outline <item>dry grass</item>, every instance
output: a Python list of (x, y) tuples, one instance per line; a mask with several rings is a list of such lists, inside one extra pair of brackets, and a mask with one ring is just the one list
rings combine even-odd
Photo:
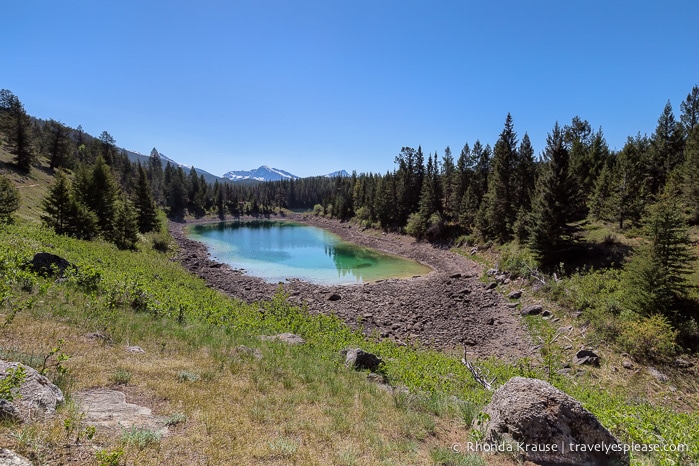
[[(0, 332), (0, 348), (15, 355), (38, 356), (48, 353), (58, 340), (65, 340), (61, 350), (72, 357), (65, 364), (71, 375), (66, 387), (68, 394), (95, 387), (113, 387), (126, 393), (128, 402), (150, 407), (156, 415), (168, 417), (178, 414), (186, 420), (170, 428), (170, 433), (158, 442), (140, 449), (135, 445), (125, 445), (121, 435), (98, 430), (92, 441), (82, 439), (79, 445), (66, 435), (63, 422), (80, 412), (69, 403), (50, 422), (25, 425), (3, 425), (0, 429), (0, 443), (42, 463), (95, 464), (95, 450), (124, 451), (121, 464), (155, 465), (170, 464), (194, 465), (201, 464), (362, 464), (431, 464), (431, 451), (467, 439), (467, 431), (457, 417), (439, 416), (408, 406), (398, 406), (392, 395), (366, 380), (364, 374), (346, 370), (340, 361), (316, 361), (312, 349), (285, 346), (281, 343), (245, 340), (262, 352), (261, 360), (236, 350), (235, 338), (215, 350), (208, 347), (194, 348), (175, 339), (128, 342), (140, 346), (147, 352), (135, 355), (126, 351), (124, 342), (114, 344), (85, 337), (89, 329), (69, 319), (52, 317), (40, 304), (32, 311), (21, 312), (12, 324)], [(131, 373), (127, 385), (114, 386), (112, 378), (117, 369)], [(177, 376), (184, 371), (199, 376), (191, 382)], [(134, 319), (146, 320), (141, 316), (134, 315)]]

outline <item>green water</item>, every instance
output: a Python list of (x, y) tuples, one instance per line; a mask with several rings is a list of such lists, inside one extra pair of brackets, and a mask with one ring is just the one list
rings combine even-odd
[(322, 285), (363, 283), (383, 279), (427, 274), (431, 269), (416, 262), (343, 241), (337, 236), (319, 228), (288, 221), (262, 220), (263, 221), (225, 222), (192, 226), (186, 231), (189, 237), (206, 245), (213, 259), (227, 264), (234, 268), (242, 268), (251, 276), (260, 277), (269, 282), (276, 283), (291, 278), (296, 278)]

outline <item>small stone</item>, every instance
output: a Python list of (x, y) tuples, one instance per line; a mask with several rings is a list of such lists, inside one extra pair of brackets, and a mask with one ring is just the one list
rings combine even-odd
[(520, 298), (522, 294), (522, 290), (518, 290), (514, 291), (513, 290), (510, 294), (509, 292), (508, 298), (513, 299), (518, 299)]
[(32, 463), (26, 458), (10, 450), (4, 448), (0, 448), (0, 465), (5, 466), (32, 466)]
[(647, 372), (657, 380), (662, 383), (668, 382), (669, 380), (668, 376), (664, 374), (658, 370), (653, 367), (647, 367)]
[(486, 290), (491, 290), (496, 288), (497, 286), (497, 282), (489, 282), (485, 287)]
[(488, 325), (494, 325), (495, 321), (496, 320), (492, 317), (485, 323)]
[(533, 315), (537, 315), (541, 313), (543, 309), (544, 308), (540, 305), (536, 304), (537, 305), (529, 305), (522, 308), (521, 313), (522, 316)]
[(340, 351), (340, 352), (345, 358), (345, 363), (346, 367), (355, 369), (356, 370), (363, 370), (367, 369), (372, 372), (376, 372), (383, 361), (380, 358), (373, 354), (365, 351), (360, 348), (351, 348)]
[(337, 301), (341, 299), (341, 295), (337, 293), (333, 293), (328, 296), (328, 300), (331, 301)]
[(147, 352), (139, 346), (134, 346), (136, 345), (132, 346), (126, 346), (125, 349), (127, 352), (137, 354), (141, 354)]
[(681, 358), (676, 358), (674, 362), (674, 365), (679, 368), (688, 368), (693, 367), (694, 364), (691, 362)]
[(633, 370), (634, 368), (634, 363), (627, 359), (624, 359), (622, 363), (622, 367), (628, 370)]
[(278, 341), (289, 344), (304, 344), (305, 340), (301, 337), (297, 335), (290, 333), (283, 333), (278, 335), (268, 336), (263, 335), (259, 338), (264, 341)]
[(548, 317), (552, 316), (552, 313), (548, 310), (543, 310), (542, 314), (541, 312), (542, 317)]

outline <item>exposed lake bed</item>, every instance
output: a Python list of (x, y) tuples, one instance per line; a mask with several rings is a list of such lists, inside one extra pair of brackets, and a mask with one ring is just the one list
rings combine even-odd
[[(180, 246), (177, 258), (187, 269), (204, 279), (210, 286), (236, 298), (249, 302), (269, 300), (282, 287), (292, 303), (306, 305), (311, 312), (334, 313), (355, 328), (360, 320), (366, 333), (377, 332), (384, 337), (402, 341), (418, 340), (427, 345), (442, 349), (458, 348), (465, 344), (471, 355), (481, 357), (494, 356), (509, 359), (535, 356), (535, 351), (521, 319), (501, 294), (486, 289), (478, 278), (483, 271), (478, 264), (447, 249), (416, 241), (408, 236), (371, 230), (363, 231), (355, 225), (324, 218), (301, 214), (290, 214), (282, 218), (322, 228), (339, 236), (346, 241), (417, 261), (431, 268), (431, 272), (426, 275), (413, 278), (391, 279), (352, 285), (319, 285), (297, 279), (286, 281), (281, 285), (250, 276), (225, 264), (213, 260), (205, 245), (186, 237), (183, 223), (170, 223), (171, 232)], [(219, 222), (212, 219), (190, 223)]]

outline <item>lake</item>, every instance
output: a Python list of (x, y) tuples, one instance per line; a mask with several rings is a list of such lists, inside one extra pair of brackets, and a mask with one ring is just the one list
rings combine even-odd
[(270, 283), (275, 283), (294, 278), (322, 285), (364, 283), (389, 278), (405, 278), (429, 273), (431, 269), (417, 262), (364, 247), (344, 241), (338, 236), (319, 228), (289, 221), (269, 220), (255, 220), (193, 225), (186, 230), (188, 237), (206, 245), (213, 259), (239, 269), (244, 269), (248, 275), (259, 277)]

